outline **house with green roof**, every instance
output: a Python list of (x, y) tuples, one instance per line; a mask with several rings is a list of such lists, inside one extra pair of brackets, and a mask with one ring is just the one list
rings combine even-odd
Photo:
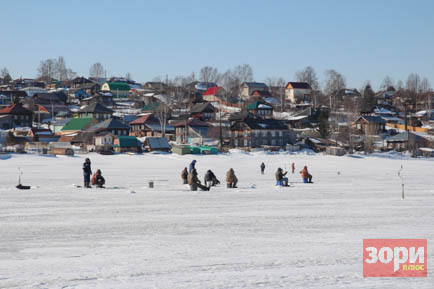
[(115, 136), (113, 142), (113, 147), (115, 152), (139, 152), (143, 151), (141, 149), (142, 145), (141, 143), (136, 137), (132, 136)]
[(82, 131), (98, 123), (97, 119), (91, 118), (72, 118), (62, 129), (62, 134), (71, 132)]
[(246, 106), (246, 110), (253, 115), (258, 117), (265, 118), (272, 118), (273, 112), (273, 107), (269, 104), (266, 103), (262, 101), (255, 101)]
[(129, 84), (122, 82), (104, 82), (106, 83), (102, 84), (101, 89), (104, 92), (110, 92), (112, 93), (114, 98), (126, 98), (129, 96), (130, 88), (131, 88)]

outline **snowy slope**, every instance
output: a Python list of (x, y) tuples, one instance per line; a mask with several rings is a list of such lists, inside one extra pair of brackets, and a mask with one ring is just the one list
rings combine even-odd
[[(0, 159), (0, 288), (375, 288), (434, 288), (434, 251), (431, 242), (434, 238), (434, 162), (429, 160), (399, 159), (374, 156), (336, 157), (315, 155), (255, 154), (234, 153), (220, 156), (136, 155), (118, 155), (110, 156), (90, 155), (93, 170), (101, 169), (109, 185), (123, 188), (107, 190), (75, 188), (73, 184), (81, 184), (83, 156), (59, 157), (20, 155)], [(362, 278), (362, 242), (363, 238), (428, 238), (428, 278)], [(180, 172), (194, 157), (198, 162), (196, 166), (202, 180), (206, 169), (212, 169), (223, 184), (226, 171), (232, 166), (240, 180), (239, 189), (231, 190), (221, 186), (208, 192), (192, 192), (180, 182)], [(278, 166), (288, 169), (294, 160), (297, 171), (307, 164), (316, 184), (302, 184), (298, 174), (290, 175), (291, 188), (274, 188), (274, 173)], [(18, 175), (17, 166), (24, 170), (23, 183), (37, 187), (27, 191), (15, 190)], [(403, 164), (407, 195), (404, 201), (400, 200), (401, 184), (396, 172)], [(259, 175), (259, 165), (264, 160), (267, 174)], [(155, 189), (146, 187), (149, 180), (155, 180)]]

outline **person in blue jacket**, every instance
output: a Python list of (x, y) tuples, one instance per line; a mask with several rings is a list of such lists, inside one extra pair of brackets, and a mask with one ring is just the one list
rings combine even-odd
[(190, 163), (189, 168), (189, 172), (188, 170), (189, 174), (193, 169), (195, 169), (196, 160), (194, 160)]
[(83, 167), (84, 183), (84, 187), (86, 188), (90, 188), (90, 178), (92, 174), (90, 158), (86, 158), (84, 164), (83, 162)]

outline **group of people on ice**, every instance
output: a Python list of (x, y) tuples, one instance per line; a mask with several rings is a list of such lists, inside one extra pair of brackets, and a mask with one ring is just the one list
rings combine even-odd
[[(183, 184), (189, 184), (191, 191), (197, 191), (198, 188), (205, 191), (209, 191), (211, 187), (220, 184), (220, 182), (212, 170), (207, 171), (204, 177), (204, 184), (201, 183), (198, 177), (197, 171), (195, 167), (197, 161), (193, 160), (190, 164), (188, 170), (186, 166), (181, 173), (181, 177), (183, 181)], [(226, 173), (226, 182), (228, 188), (237, 188), (236, 184), (237, 184), (238, 180), (232, 168)]]
[[(208, 170), (205, 175), (203, 185), (199, 180), (197, 171), (195, 167), (197, 161), (193, 160), (190, 164), (188, 170), (186, 166), (181, 173), (181, 177), (183, 181), (183, 184), (189, 184), (191, 191), (197, 191), (198, 188), (204, 191), (209, 191), (211, 187), (220, 184), (220, 182), (212, 171)], [(90, 188), (91, 184), (96, 186), (99, 188), (104, 188), (105, 180), (100, 169), (97, 170), (95, 174), (94, 173), (91, 179), (92, 172), (90, 159), (86, 158), (83, 165), (84, 185), (85, 188)], [(276, 181), (276, 186), (289, 186), (289, 181), (287, 175), (288, 172), (279, 167), (275, 173)], [(238, 179), (232, 167), (226, 174), (226, 180), (227, 188), (237, 188)], [(300, 171), (301, 176), (304, 183), (312, 183), (312, 176), (308, 171), (307, 166), (304, 166), (303, 170)], [(265, 165), (263, 161), (260, 166), (261, 174), (264, 174), (265, 170)], [(295, 171), (295, 165), (294, 161), (291, 165), (293, 175)]]
[[(204, 191), (209, 191), (211, 187), (221, 183), (220, 182), (212, 171), (208, 170), (205, 175), (203, 185), (199, 180), (197, 171), (195, 166), (198, 161), (194, 160), (190, 163), (188, 170), (186, 166), (181, 173), (181, 177), (183, 181), (183, 184), (189, 184), (191, 191), (197, 191), (198, 188)], [(284, 172), (282, 168), (278, 168), (275, 174), (276, 180), (276, 186), (289, 186), (289, 182), (286, 176), (288, 172)], [(237, 188), (238, 179), (232, 167), (226, 174), (226, 178), (227, 188)], [(312, 183), (312, 175), (308, 171), (307, 166), (304, 166), (303, 170), (300, 171), (301, 176), (304, 183)], [(265, 170), (265, 165), (263, 161), (260, 166), (261, 174), (264, 174)], [(294, 175), (295, 172), (295, 165), (294, 161), (291, 165), (291, 170)]]
[(104, 188), (105, 180), (100, 169), (97, 170), (95, 174), (94, 173), (91, 179), (92, 172), (91, 167), (91, 163), (89, 158), (86, 158), (84, 163), (83, 165), (84, 185), (85, 188), (91, 188), (90, 184), (95, 185), (99, 188)]

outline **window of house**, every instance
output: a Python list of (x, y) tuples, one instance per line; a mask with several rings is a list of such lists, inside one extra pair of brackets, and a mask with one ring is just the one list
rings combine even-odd
[(248, 146), (248, 140), (246, 139), (244, 139), (244, 146)]
[(273, 137), (275, 137), (275, 133), (277, 132), (273, 131), (271, 133), (272, 138)]
[(267, 133), (264, 129), (262, 132), (262, 136), (265, 137)]
[(275, 146), (276, 144), (276, 140), (274, 138), (272, 141), (272, 145)]
[(359, 129), (361, 129), (361, 124), (357, 124), (357, 129), (361, 130)]
[(235, 139), (234, 142), (234, 146), (238, 146), (238, 139)]
[(248, 131), (246, 129), (244, 132), (244, 136), (248, 137), (246, 136), (248, 136)]
[(283, 135), (283, 131), (279, 131), (279, 136), (282, 137)]

